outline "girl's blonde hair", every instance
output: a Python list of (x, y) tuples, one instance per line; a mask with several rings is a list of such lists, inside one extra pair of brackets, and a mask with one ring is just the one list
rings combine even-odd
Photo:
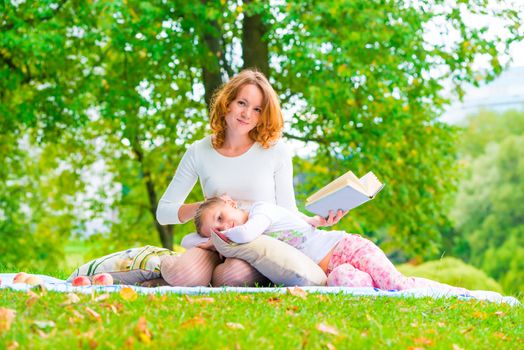
[(230, 103), (236, 98), (239, 91), (243, 86), (251, 84), (257, 86), (261, 91), (263, 96), (262, 111), (257, 126), (250, 131), (249, 135), (252, 140), (261, 144), (263, 148), (267, 148), (273, 144), (280, 138), (283, 125), (283, 118), (278, 98), (276, 93), (264, 75), (258, 71), (247, 69), (242, 71), (231, 79), (218, 90), (214, 95), (211, 103), (210, 122), (211, 128), (214, 136), (212, 142), (214, 147), (218, 148), (222, 147), (225, 140), (225, 134), (227, 126), (225, 120), (225, 116)]

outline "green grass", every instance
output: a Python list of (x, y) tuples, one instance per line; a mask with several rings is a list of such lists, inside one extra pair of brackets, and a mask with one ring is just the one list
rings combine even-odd
[[(0, 307), (16, 309), (16, 316), (9, 330), (0, 335), (0, 348), (5, 348), (17, 341), (19, 348), (52, 349), (94, 348), (105, 349), (141, 348), (164, 349), (330, 349), (365, 349), (384, 348), (405, 349), (414, 348), (441, 349), (511, 349), (524, 348), (524, 308), (486, 302), (451, 299), (363, 297), (309, 294), (304, 298), (289, 294), (220, 294), (190, 297), (174, 295), (139, 296), (135, 301), (126, 300), (118, 293), (110, 294), (107, 299), (95, 300), (99, 295), (79, 295), (81, 301), (66, 306), (67, 295), (53, 292), (41, 293), (40, 297), (32, 300), (28, 293), (2, 290), (0, 294)], [(150, 343), (146, 332), (137, 330), (139, 317), (146, 317), (148, 330), (152, 335)], [(318, 329), (321, 323), (332, 328), (333, 334)], [(88, 312), (88, 308), (100, 315), (99, 320)]]

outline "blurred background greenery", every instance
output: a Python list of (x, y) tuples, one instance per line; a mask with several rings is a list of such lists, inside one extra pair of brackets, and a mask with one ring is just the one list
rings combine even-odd
[[(479, 86), (496, 78), (508, 65), (502, 62), (512, 43), (523, 39), (522, 8), (508, 2), (491, 7), (485, 0), (465, 0), (456, 2), (339, 0), (333, 1), (150, 1), (116, 0), (81, 1), (63, 0), (11, 0), (0, 4), (0, 160), (0, 262), (3, 270), (66, 271), (88, 259), (122, 249), (147, 244), (175, 247), (183, 236), (194, 229), (191, 223), (174, 227), (157, 225), (154, 214), (159, 200), (188, 144), (208, 133), (207, 110), (213, 91), (242, 68), (255, 67), (266, 74), (279, 94), (286, 115), (285, 140), (301, 150), (294, 159), (297, 199), (300, 207), (309, 193), (350, 169), (361, 176), (371, 169), (388, 185), (373, 202), (357, 210), (335, 228), (366, 235), (380, 245), (396, 263), (409, 262), (413, 265), (445, 256), (457, 257), (440, 261), (440, 266), (421, 264), (422, 275), (444, 270), (444, 276), (476, 276), (485, 283), (474, 288), (523, 293), (524, 181), (524, 112), (511, 111), (501, 115), (485, 111), (469, 118), (463, 127), (452, 126), (439, 120), (449, 101), (446, 95), (461, 98), (467, 85)], [(485, 16), (501, 20), (502, 32), (489, 36), (489, 23), (482, 20)], [(197, 185), (187, 201), (203, 199)]]

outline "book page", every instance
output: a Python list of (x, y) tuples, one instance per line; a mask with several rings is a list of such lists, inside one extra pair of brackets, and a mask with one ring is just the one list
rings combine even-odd
[(369, 196), (370, 198), (372, 197), (381, 190), (384, 185), (383, 185), (373, 173), (374, 172), (369, 172), (361, 178), (359, 180), (361, 184), (365, 187), (365, 194)]
[(320, 199), (321, 198), (326, 196), (345, 186), (350, 186), (363, 193), (366, 193), (366, 189), (361, 183), (359, 179), (350, 171), (349, 171), (333, 181), (319, 190), (309, 197), (307, 198), (306, 203), (311, 203)]

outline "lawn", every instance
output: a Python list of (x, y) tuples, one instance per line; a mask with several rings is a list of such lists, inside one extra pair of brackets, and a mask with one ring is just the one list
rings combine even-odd
[[(473, 300), (413, 298), (360, 297), (298, 293), (276, 294), (218, 294), (198, 296), (163, 295), (137, 295), (128, 288), (129, 294), (121, 293), (85, 295), (81, 294), (70, 295), (52, 292), (38, 291), (30, 293), (1, 290), (0, 297), (0, 348), (89, 349), (161, 348), (200, 349), (364, 349), (383, 348), (406, 349), (524, 349), (524, 308)], [(7, 309), (16, 311), (9, 328), (5, 321)]]

